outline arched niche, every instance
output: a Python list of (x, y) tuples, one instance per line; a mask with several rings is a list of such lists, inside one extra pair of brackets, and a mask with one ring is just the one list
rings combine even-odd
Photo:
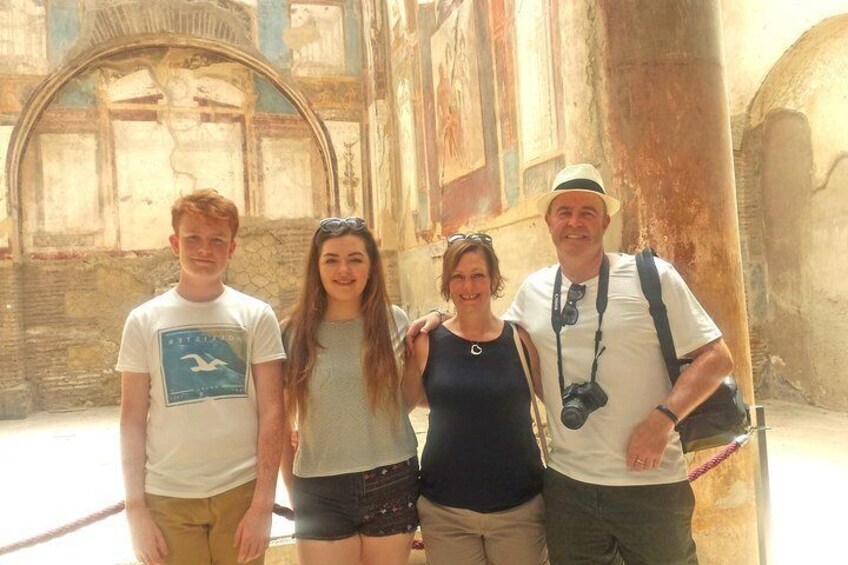
[(762, 327), (767, 346), (763, 362), (768, 385), (779, 395), (791, 390), (815, 404), (843, 410), (848, 406), (848, 382), (843, 369), (848, 359), (848, 302), (848, 263), (842, 250), (848, 238), (848, 190), (848, 114), (844, 112), (848, 75), (848, 14), (826, 19), (806, 32), (775, 64), (749, 105), (748, 122), (741, 144), (741, 168), (737, 177), (747, 252), (745, 259), (749, 296), (749, 313), (752, 327)]
[(226, 42), (217, 38), (167, 33), (141, 33), (129, 36), (109, 38), (89, 46), (48, 76), (34, 91), (12, 132), (6, 165), (11, 226), (10, 243), (13, 259), (19, 263), (23, 258), (21, 213), (23, 181), (23, 160), (34, 131), (43, 114), (61, 91), (77, 77), (114, 57), (157, 48), (192, 48), (240, 64), (261, 76), (287, 99), (307, 125), (320, 155), (326, 186), (327, 213), (335, 213), (338, 207), (338, 182), (336, 170), (336, 156), (325, 124), (317, 115), (303, 95), (280, 74), (271, 63), (249, 46)]

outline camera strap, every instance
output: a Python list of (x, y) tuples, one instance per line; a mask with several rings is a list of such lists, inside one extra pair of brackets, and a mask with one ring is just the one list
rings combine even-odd
[[(598, 359), (605, 349), (600, 346), (602, 338), (601, 327), (608, 300), (609, 274), (609, 258), (604, 253), (599, 271), (598, 292), (596, 300), (596, 307), (598, 314), (598, 326), (595, 333), (593, 364), (591, 370), (591, 382), (596, 381), (597, 377)], [(565, 324), (565, 318), (562, 305), (562, 270), (560, 266), (556, 271), (552, 300), (551, 319), (552, 327), (556, 336), (558, 376), (561, 395), (564, 394), (565, 388), (562, 355), (561, 331)]]

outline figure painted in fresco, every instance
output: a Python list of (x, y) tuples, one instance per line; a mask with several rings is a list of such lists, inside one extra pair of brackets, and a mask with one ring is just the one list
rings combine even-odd
[[(461, 133), (464, 129), (465, 117), (469, 110), (466, 99), (470, 90), (469, 75), (469, 65), (466, 47), (465, 34), (459, 31), (459, 37), (457, 41), (457, 54), (452, 71), (452, 77), (451, 84), (456, 118), (459, 124), (458, 131)], [(463, 167), (469, 165), (466, 153), (461, 136), (458, 142), (459, 151), (456, 156), (458, 161)]]
[(485, 164), (485, 155), (480, 87), (477, 75), (476, 30), (476, 16), (473, 2), (466, 0), (457, 4), (432, 35), (430, 43), (432, 67), (431, 73), (433, 102), (436, 109), (436, 128), (435, 134), (439, 164), (439, 182), (443, 185), (451, 182)]
[(440, 180), (444, 180), (446, 164), (448, 158), (459, 162), (462, 152), (462, 122), (457, 104), (457, 99), (451, 77), (454, 64), (453, 53), (450, 43), (445, 43), (445, 61), (439, 64), (439, 83), (436, 87), (436, 104), (439, 120), (439, 134), (441, 158), (439, 162), (441, 170)]

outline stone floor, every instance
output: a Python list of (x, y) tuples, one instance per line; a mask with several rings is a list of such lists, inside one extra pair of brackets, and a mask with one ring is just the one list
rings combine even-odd
[[(64, 413), (38, 413), (19, 421), (0, 421), (0, 546), (49, 529), (120, 501), (122, 494), (116, 407)], [(841, 513), (848, 505), (848, 414), (779, 401), (766, 402), (768, 423), (771, 427), (768, 438), (771, 484), (773, 532), (770, 564), (825, 563), (839, 562), (836, 542), (842, 533)], [(52, 542), (0, 558), (0, 565), (33, 565), (66, 563), (94, 565), (108, 565), (133, 562), (126, 525), (122, 514)], [(279, 537), (291, 534), (291, 523), (275, 516), (272, 534)], [(426, 412), (416, 411), (412, 417), (422, 445), (426, 425)], [(282, 505), (288, 501), (281, 488), (277, 499)]]

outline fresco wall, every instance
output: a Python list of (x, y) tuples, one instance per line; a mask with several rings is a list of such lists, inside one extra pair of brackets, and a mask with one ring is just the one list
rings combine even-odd
[(749, 280), (749, 316), (759, 329), (765, 355), (761, 358), (759, 378), (772, 394), (798, 398), (822, 406), (843, 410), (848, 408), (848, 378), (844, 375), (848, 329), (848, 291), (845, 284), (848, 266), (842, 250), (848, 238), (848, 179), (844, 157), (848, 154), (848, 140), (843, 133), (848, 126), (843, 110), (848, 62), (848, 13), (824, 20), (802, 36), (774, 66), (751, 102), (737, 152), (738, 185), (745, 208), (740, 207), (740, 215), (755, 212), (756, 221), (749, 222), (745, 247)]
[[(553, 249), (545, 243), (544, 223), (537, 216), (531, 199), (547, 189), (556, 171), (563, 165), (565, 152), (562, 107), (567, 94), (559, 87), (562, 83), (559, 3), (533, 0), (476, 2), (469, 0), (423, 4), (394, 0), (387, 3), (390, 23), (390, 53), (394, 106), (394, 121), (399, 158), (401, 263), (401, 288), (405, 304), (413, 314), (441, 304), (436, 284), (446, 235), (459, 230), (489, 231), (505, 265), (516, 274), (506, 293), (510, 297), (525, 274), (553, 260)], [(506, 299), (497, 308), (506, 308)], [(582, 159), (594, 157), (584, 152)]]
[[(20, 161), (20, 192), (16, 195), (18, 224), (10, 222), (8, 182), (0, 194), (0, 247), (4, 303), (9, 304), (0, 321), (4, 347), (0, 391), (0, 417), (21, 417), (33, 409), (53, 409), (117, 403), (119, 379), (113, 368), (123, 320), (131, 308), (176, 282), (176, 264), (166, 246), (170, 228), (169, 206), (179, 194), (211, 186), (237, 203), (243, 216), (239, 248), (227, 274), (227, 283), (267, 301), (281, 314), (295, 299), (308, 245), (318, 218), (333, 214), (372, 216), (369, 140), (363, 78), (361, 6), (355, 1), (210, 0), (206, 2), (151, 0), (145, 2), (11, 0), (0, 5), (0, 155), (5, 158), (13, 127), (27, 109), (27, 99), (45, 75), (99, 42), (127, 40), (127, 49), (88, 68), (65, 84), (38, 119)], [(133, 48), (132, 31), (152, 26), (163, 32), (211, 38), (260, 54), (305, 97), (324, 123), (337, 158), (339, 180), (337, 192), (328, 187), (323, 159), (311, 128), (288, 99), (264, 76), (234, 59), (193, 47)], [(394, 254), (388, 249), (388, 268), (396, 273)], [(383, 195), (382, 205), (390, 205), (390, 195)]]
[[(337, 156), (338, 193), (327, 193), (320, 154), (292, 104), (263, 77), (238, 64), (197, 50), (163, 49), (127, 54), (79, 75), (66, 86), (39, 121), (23, 161), (18, 225), (9, 217), (10, 195), (0, 190), (0, 252), (4, 268), (12, 269), (12, 242), (20, 243), (21, 271), (41, 261), (61, 261), (68, 269), (95, 256), (121, 261), (131, 256), (156, 256), (169, 229), (161, 220), (174, 196), (197, 187), (214, 185), (270, 230), (331, 213), (364, 215), (373, 225), (397, 275), (397, 293), (413, 314), (439, 304), (436, 278), (446, 234), (458, 230), (487, 230), (495, 236), (495, 245), (512, 274), (502, 307), (526, 274), (553, 260), (544, 226), (531, 203), (565, 162), (591, 161), (611, 176), (604, 104), (603, 40), (594, 3), (538, 0), (441, 0), (423, 3), (411, 0), (151, 0), (137, 3), (112, 0), (8, 0), (0, 4), (0, 157), (5, 157), (10, 135), (37, 84), (71, 57), (116, 35), (136, 14), (157, 14), (158, 25), (169, 26), (198, 35), (209, 34), (218, 21), (222, 41), (251, 46), (293, 83), (322, 117)], [(767, 328), (776, 302), (762, 291), (770, 276), (760, 218), (766, 212), (756, 137), (772, 108), (800, 110), (809, 122), (815, 199), (810, 208), (836, 226), (842, 219), (838, 196), (840, 179), (841, 129), (829, 108), (839, 106), (839, 88), (818, 91), (814, 99), (775, 87), (755, 105), (754, 94), (785, 49), (822, 19), (848, 10), (845, 1), (830, 0), (802, 9), (788, 0), (759, 9), (759, 3), (722, 3), (727, 68), (737, 165), (743, 243), (755, 366), (778, 374), (779, 363), (773, 365)], [(244, 271), (238, 279), (282, 308), (292, 295), (285, 283), (246, 282)], [(810, 240), (833, 247), (840, 230), (816, 229)], [(817, 84), (833, 84), (828, 73), (843, 63), (830, 59), (818, 66)], [(621, 245), (620, 226), (614, 226), (607, 247)], [(819, 403), (833, 394), (823, 391), (804, 395)], [(832, 256), (818, 254), (815, 260), (832, 261)]]

